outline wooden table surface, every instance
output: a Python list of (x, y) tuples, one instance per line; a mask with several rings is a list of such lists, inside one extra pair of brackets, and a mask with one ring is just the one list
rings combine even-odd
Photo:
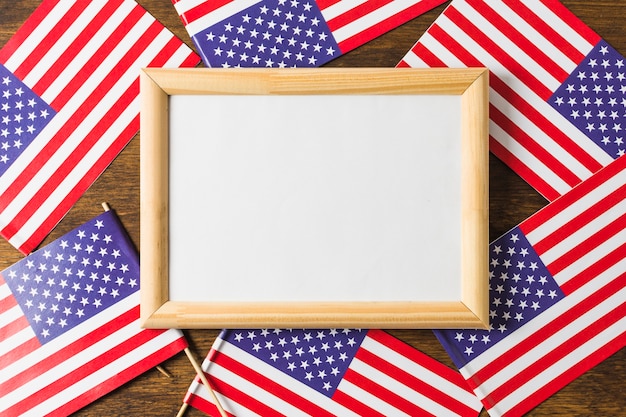
[[(195, 374), (185, 355), (181, 353), (162, 364), (172, 376), (168, 379), (155, 369), (148, 372), (100, 399), (74, 415), (83, 416), (175, 416), (180, 407), (182, 399)], [(139, 158), (140, 136), (137, 135), (48, 237), (43, 244), (59, 237), (101, 212), (101, 202), (106, 201), (118, 214), (136, 246), (139, 247)], [(577, 379), (529, 413), (532, 416), (609, 416), (626, 415), (625, 375), (626, 349), (623, 349)], [(499, 160), (490, 156), (490, 240), (495, 239), (545, 205), (546, 201)], [(393, 67), (399, 61), (443, 9), (442, 6), (380, 37), (332, 62), (327, 66), (354, 67)], [(620, 52), (626, 54), (626, 9), (622, 0), (608, 1), (572, 1), (562, 2)], [(0, 1), (0, 45), (4, 45), (37, 6), (39, 1)], [(389, 330), (392, 334), (451, 367), (452, 362), (430, 330)], [(138, 0), (144, 7), (192, 48), (193, 44), (169, 0)], [(207, 354), (218, 332), (214, 330), (184, 330), (191, 348), (199, 359)], [(23, 256), (3, 239), (0, 239), (0, 271), (20, 260)], [(205, 414), (189, 408), (185, 416), (197, 416)], [(483, 409), (481, 416), (488, 415)]]

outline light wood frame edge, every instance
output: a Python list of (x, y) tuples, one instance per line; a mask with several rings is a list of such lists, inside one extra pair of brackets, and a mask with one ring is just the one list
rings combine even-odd
[[(334, 327), (387, 328), (488, 328), (488, 316), (488, 146), (488, 70), (484, 68), (460, 69), (353, 69), (349, 70), (329, 68), (278, 70), (241, 69), (237, 70), (203, 69), (178, 69), (146, 68), (140, 74), (141, 102), (141, 210), (141, 293), (140, 324), (146, 328)], [(292, 303), (208, 303), (169, 301), (167, 276), (168, 268), (168, 96), (178, 94), (329, 94), (427, 94), (460, 95), (462, 110), (462, 246), (462, 297), (460, 301), (440, 302), (344, 302)], [(197, 76), (206, 71), (212, 71), (212, 77)], [(316, 87), (315, 92), (310, 89), (312, 81)]]

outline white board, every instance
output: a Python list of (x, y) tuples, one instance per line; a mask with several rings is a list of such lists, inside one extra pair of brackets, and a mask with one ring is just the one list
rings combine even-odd
[(169, 97), (169, 173), (169, 301), (443, 301), (460, 299), (461, 171), (461, 99), (459, 95), (173, 95)]

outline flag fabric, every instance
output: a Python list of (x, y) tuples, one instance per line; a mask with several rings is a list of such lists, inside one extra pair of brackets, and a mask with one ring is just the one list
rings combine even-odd
[(96, 1), (66, 1), (44, 0), (0, 52), (0, 234), (23, 253), (28, 254), (38, 245), (139, 130), (139, 68), (148, 66), (165, 67), (192, 66), (199, 62), (199, 57), (134, 1), (128, 0)]
[(206, 66), (211, 67), (312, 67), (319, 66), (357, 47), (431, 9), (443, 4), (444, 0), (230, 0), (172, 0), (174, 5)]
[[(477, 416), (483, 407), (467, 387), (459, 373), (404, 343), (382, 330), (361, 330), (309, 329), (287, 330), (241, 329), (223, 331), (217, 339), (202, 366), (221, 405), (228, 414), (234, 416), (304, 416), (417, 416)], [(206, 387), (196, 378), (187, 392), (185, 403), (212, 415), (217, 415), (218, 411)]]
[(624, 141), (626, 125), (626, 70), (624, 57), (609, 45), (557, 0), (531, 0), (522, 2), (513, 0), (454, 0), (435, 21), (400, 62), (398, 67), (463, 67), (484, 66), (490, 68), (490, 150), (551, 202), (623, 154), (626, 148)]
[(0, 416), (64, 416), (70, 414), (179, 352), (188, 346), (182, 334), (176, 330), (141, 330), (139, 322), (139, 270), (138, 255), (116, 216), (111, 212), (106, 212), (28, 256), (0, 273)]
[(583, 373), (626, 345), (626, 157), (615, 161), (490, 244), (491, 261), (490, 274), (490, 330), (436, 330), (436, 334), (464, 377), (492, 416), (516, 416), (524, 414)]

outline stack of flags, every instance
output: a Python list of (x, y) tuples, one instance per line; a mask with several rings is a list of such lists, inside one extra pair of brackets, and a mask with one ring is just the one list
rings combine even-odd
[[(490, 71), (490, 149), (551, 203), (490, 244), (490, 330), (435, 330), (436, 336), (458, 369), (453, 370), (380, 330), (348, 329), (243, 329), (222, 331), (202, 365), (214, 395), (197, 379), (192, 382), (183, 403), (211, 414), (406, 415), (478, 415), (483, 407), (493, 416), (521, 416), (626, 344), (626, 158), (626, 59), (557, 0), (453, 0), (400, 61), (397, 67), (488, 67)], [(0, 272), (0, 415), (68, 415), (188, 347), (180, 330), (141, 330), (138, 323), (139, 257), (114, 213), (106, 212), (38, 250), (34, 250), (139, 130), (138, 71), (141, 67), (192, 67), (202, 61), (206, 67), (317, 67), (440, 5), (444, 0), (363, 1), (359, 0), (172, 0), (172, 13), (177, 13), (196, 47), (198, 56), (134, 1), (76, 2), (44, 0), (0, 52), (0, 234), (27, 257)]]

